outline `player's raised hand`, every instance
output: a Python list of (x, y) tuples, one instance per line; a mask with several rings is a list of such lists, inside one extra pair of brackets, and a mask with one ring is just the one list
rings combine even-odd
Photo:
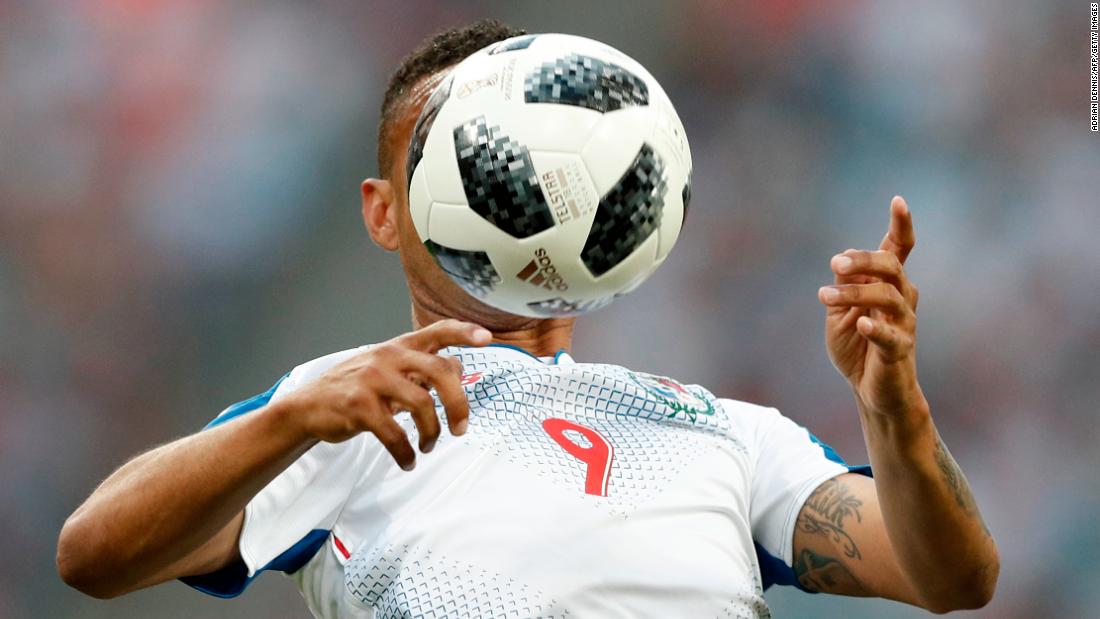
[(341, 442), (363, 432), (373, 433), (403, 469), (411, 470), (415, 463), (415, 453), (404, 431), (394, 418), (395, 413), (406, 410), (412, 415), (418, 430), (420, 452), (427, 453), (433, 449), (441, 430), (430, 389), (435, 389), (444, 407), (451, 433), (459, 436), (466, 431), (469, 409), (466, 397), (460, 383), (461, 363), (456, 359), (435, 354), (442, 348), (455, 345), (482, 346), (491, 342), (491, 332), (477, 325), (455, 320), (443, 320), (375, 346), (335, 366), (315, 381), (289, 394), (287, 398), (299, 410), (306, 433), (313, 438), (329, 442)]
[(904, 199), (897, 195), (891, 202), (889, 228), (877, 251), (848, 250), (832, 257), (830, 266), (835, 276), (834, 283), (819, 289), (819, 299), (826, 307), (826, 341), (831, 361), (851, 384), (861, 405), (869, 411), (886, 414), (902, 414), (927, 405), (916, 378), (915, 352), (917, 289), (908, 281), (903, 265), (915, 243), (912, 215)]

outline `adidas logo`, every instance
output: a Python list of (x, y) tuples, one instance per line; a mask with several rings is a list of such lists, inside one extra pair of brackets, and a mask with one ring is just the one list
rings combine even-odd
[(540, 248), (535, 251), (535, 257), (515, 276), (520, 280), (551, 291), (556, 290), (562, 292), (567, 290), (568, 286), (561, 275), (557, 272), (544, 248)]

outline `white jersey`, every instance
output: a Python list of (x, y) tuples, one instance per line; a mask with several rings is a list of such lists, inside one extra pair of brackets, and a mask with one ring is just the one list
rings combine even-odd
[[(263, 570), (280, 570), (293, 575), (315, 617), (353, 617), (769, 617), (762, 592), (769, 583), (795, 584), (791, 565), (794, 522), (806, 498), (823, 481), (850, 470), (829, 448), (773, 409), (715, 397), (704, 388), (611, 365), (574, 362), (565, 352), (543, 360), (508, 346), (445, 349), (463, 362), (463, 384), (470, 403), (469, 431), (459, 438), (443, 431), (433, 453), (418, 456), (416, 470), (403, 472), (373, 435), (361, 435), (340, 444), (319, 443), (278, 476), (247, 505), (239, 546), (243, 563), (184, 582), (213, 595), (233, 597)], [(363, 348), (329, 355), (297, 367), (268, 392), (227, 409), (211, 425), (225, 422), (297, 389)], [(397, 416), (416, 446), (416, 429), (408, 414)]]

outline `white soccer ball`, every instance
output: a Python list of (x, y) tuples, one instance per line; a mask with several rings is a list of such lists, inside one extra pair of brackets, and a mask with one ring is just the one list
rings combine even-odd
[(514, 314), (537, 317), (574, 315), (602, 307), (641, 284), (664, 261), (679, 235), (690, 195), (691, 158), (683, 126), (664, 90), (640, 64), (612, 47), (586, 38), (560, 34), (521, 35), (489, 46), (459, 63), (432, 93), (415, 126), (407, 166), (411, 215), (417, 232), (442, 269), (467, 292), (494, 307)]

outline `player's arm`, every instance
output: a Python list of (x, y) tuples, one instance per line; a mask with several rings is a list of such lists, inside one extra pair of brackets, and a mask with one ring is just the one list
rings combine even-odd
[(412, 469), (416, 454), (393, 414), (400, 410), (409, 410), (417, 426), (421, 452), (430, 452), (441, 430), (429, 389), (434, 387), (444, 405), (451, 433), (463, 434), (469, 407), (459, 381), (461, 369), (457, 361), (434, 354), (441, 348), (452, 345), (482, 346), (491, 340), (491, 333), (478, 326), (448, 319), (374, 347), (334, 367), (322, 377), (246, 416), (162, 446), (135, 458), (111, 475), (67, 520), (58, 539), (57, 567), (65, 582), (94, 597), (109, 598), (180, 577), (211, 573), (240, 559), (237, 544), (246, 504), (266, 485), (318, 441), (341, 442), (363, 432), (372, 432), (404, 469)]
[(832, 361), (853, 387), (875, 480), (845, 474), (824, 484), (808, 499), (797, 521), (794, 542), (794, 568), (805, 588), (850, 595), (879, 596), (910, 602), (936, 612), (984, 606), (993, 595), (999, 571), (998, 550), (982, 519), (965, 478), (938, 435), (916, 376), (915, 347), (917, 291), (909, 282), (902, 266), (915, 242), (911, 213), (900, 196), (891, 203), (891, 226), (878, 251), (849, 250), (833, 258), (834, 284), (820, 289), (820, 300), (827, 306), (826, 337)]
[[(980, 607), (991, 597), (997, 576), (996, 548), (986, 532), (977, 537), (968, 530), (974, 526), (966, 522), (946, 527), (936, 524), (955, 516), (940, 514), (940, 503), (924, 504), (910, 498), (905, 499), (905, 507), (913, 516), (894, 519), (905, 523), (887, 527), (874, 480), (863, 475), (849, 473), (831, 479), (817, 488), (804, 505), (795, 523), (792, 566), (800, 585), (810, 591), (862, 597), (881, 597), (920, 606), (935, 612)], [(957, 500), (973, 506), (973, 500), (956, 465), (945, 450), (939, 474), (952, 480), (952, 503)], [(916, 553), (906, 570), (894, 547), (913, 549)], [(973, 517), (980, 519), (974, 506)], [(894, 487), (906, 488), (905, 482)]]

